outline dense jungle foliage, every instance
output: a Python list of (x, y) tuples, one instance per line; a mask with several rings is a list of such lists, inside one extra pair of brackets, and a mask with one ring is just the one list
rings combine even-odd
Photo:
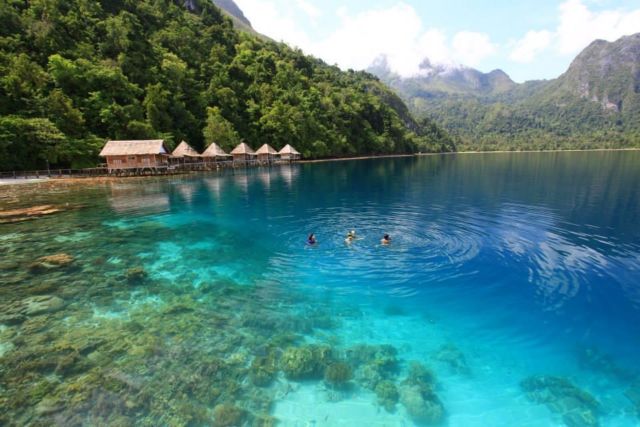
[(44, 168), (46, 164), (73, 167), (93, 166), (100, 162), (97, 155), (106, 139), (137, 139), (164, 138), (170, 145), (185, 140), (199, 150), (215, 140), (227, 150), (242, 139), (254, 147), (267, 143), (278, 149), (290, 142), (306, 157), (321, 157), (425, 151), (448, 151), (456, 149), (448, 135), (429, 120), (418, 123), (414, 121), (403, 102), (372, 75), (362, 72), (345, 72), (284, 45), (235, 30), (230, 20), (207, 0), (3, 0), (0, 6), (0, 170)]

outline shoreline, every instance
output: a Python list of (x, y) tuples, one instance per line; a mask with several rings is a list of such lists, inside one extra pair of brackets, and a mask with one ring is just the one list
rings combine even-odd
[(617, 148), (583, 149), (567, 149), (545, 150), (505, 150), (483, 151), (463, 151), (449, 152), (427, 153), (399, 154), (375, 155), (349, 157), (331, 158), (323, 159), (301, 160), (295, 163), (306, 164), (332, 162), (375, 159), (412, 157), (425, 156), (450, 155), (465, 154), (486, 154), (527, 153), (546, 153), (569, 152), (594, 152), (617, 151), (640, 151), (640, 147), (636, 148)]
[[(568, 149), (546, 150), (531, 150), (511, 151), (507, 150), (491, 151), (469, 151), (430, 153), (397, 154), (375, 155), (305, 160), (301, 160), (291, 163), (306, 164), (352, 161), (391, 158), (401, 158), (431, 156), (450, 155), (489, 154), (548, 153), (554, 153), (599, 152), (640, 151), (640, 148), (603, 148), (599, 149)], [(4, 178), (0, 179), (0, 188), (30, 184), (83, 183), (89, 183), (110, 182), (120, 180), (145, 179), (152, 176), (137, 176), (125, 177), (104, 175), (106, 176), (82, 177), (60, 177), (20, 178)], [(197, 174), (200, 172), (192, 171), (181, 175), (190, 175)]]

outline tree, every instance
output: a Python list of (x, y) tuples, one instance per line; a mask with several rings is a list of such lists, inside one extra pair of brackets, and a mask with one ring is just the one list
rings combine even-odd
[(240, 138), (238, 134), (235, 130), (232, 124), (223, 117), (218, 107), (207, 107), (207, 117), (206, 126), (203, 131), (206, 147), (215, 142), (225, 150), (231, 150), (240, 142)]

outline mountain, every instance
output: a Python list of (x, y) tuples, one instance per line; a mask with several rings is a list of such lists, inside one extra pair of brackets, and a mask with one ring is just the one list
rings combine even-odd
[(410, 78), (402, 78), (390, 72), (384, 61), (376, 61), (370, 70), (399, 93), (416, 115), (427, 117), (442, 125), (456, 138), (461, 149), (478, 150), (509, 149), (537, 149), (623, 147), (640, 146), (640, 33), (611, 42), (596, 40), (578, 55), (565, 73), (556, 79), (515, 84), (504, 72), (497, 70), (487, 74), (464, 67), (451, 68), (429, 65), (421, 75)]
[[(0, 170), (41, 169), (46, 166), (79, 167), (96, 165), (100, 161), (97, 154), (106, 139), (165, 139), (170, 145), (185, 139), (198, 150), (215, 141), (228, 150), (243, 139), (255, 147), (267, 143), (278, 149), (288, 143), (294, 145), (306, 158), (425, 151), (453, 150), (454, 146), (444, 131), (428, 120), (415, 121), (403, 101), (375, 77), (365, 72), (344, 72), (298, 50), (236, 29), (229, 18), (209, 0), (116, 0), (93, 2), (82, 0), (50, 0), (44, 7), (41, 2), (0, 1), (0, 127)], [(243, 14), (235, 10), (236, 19), (241, 22)]]
[(555, 81), (551, 82), (542, 94), (552, 99), (560, 101), (568, 97), (577, 97), (599, 103), (603, 109), (619, 113), (637, 108), (640, 89), (640, 33), (624, 37), (612, 43), (602, 40), (596, 40), (577, 56), (566, 72)]
[(381, 56), (366, 70), (387, 82), (391, 83), (403, 93), (418, 94), (422, 97), (440, 97), (449, 94), (458, 94), (481, 95), (502, 93), (511, 89), (516, 85), (506, 73), (501, 70), (494, 70), (487, 74), (465, 66), (450, 66), (438, 64), (432, 64), (427, 58), (420, 64), (420, 72), (418, 76), (407, 78), (403, 78), (392, 72), (385, 57)]
[(262, 36), (262, 35), (256, 32), (253, 28), (250, 21), (246, 17), (243, 12), (237, 4), (232, 0), (212, 0), (214, 5), (221, 9), (233, 22), (235, 27), (240, 30), (248, 32), (254, 34)]

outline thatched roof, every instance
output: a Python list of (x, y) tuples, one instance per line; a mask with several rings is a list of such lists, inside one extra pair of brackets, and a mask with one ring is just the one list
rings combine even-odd
[(202, 154), (202, 157), (230, 157), (230, 154), (228, 154), (217, 144), (212, 142)]
[(241, 154), (245, 154), (254, 155), (256, 154), (254, 150), (249, 146), (245, 143), (241, 143), (235, 148), (231, 152), (232, 155)]
[(287, 144), (279, 151), (279, 154), (287, 154), (300, 155), (300, 153), (294, 148), (291, 145)]
[(182, 141), (176, 148), (172, 153), (172, 157), (200, 157), (200, 154), (193, 148), (189, 144), (184, 141)]
[(108, 141), (99, 155), (103, 157), (109, 156), (132, 155), (143, 155), (166, 154), (168, 153), (163, 140), (130, 140), (126, 141)]
[(277, 155), (278, 153), (274, 148), (267, 144), (262, 145), (257, 151), (256, 149), (256, 154), (261, 155), (269, 154), (270, 155)]

